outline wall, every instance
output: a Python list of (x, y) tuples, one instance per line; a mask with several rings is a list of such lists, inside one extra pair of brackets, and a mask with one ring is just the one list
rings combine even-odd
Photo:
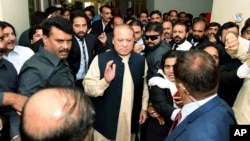
[(15, 28), (17, 35), (17, 39), (18, 39), (21, 33), (28, 28), (29, 28), (29, 20), (28, 5), (28, 1), (26, 0), (0, 0), (0, 20), (2, 21), (6, 21), (13, 25)]
[[(234, 13), (242, 12), (243, 14), (243, 18), (246, 19), (249, 17), (250, 17), (250, 7), (249, 9), (250, 4), (250, 0), (215, 0), (213, 4), (212, 13), (211, 21), (215, 21), (221, 24), (222, 24), (228, 21), (233, 17)], [(244, 24), (244, 21), (241, 23)], [(226, 7), (225, 5), (226, 3)], [(223, 10), (222, 8), (223, 6)]]
[[(147, 0), (147, 8), (149, 12), (149, 13), (153, 10), (159, 10), (163, 13), (162, 14), (169, 11), (170, 10), (174, 9), (178, 11), (178, 12), (185, 11), (185, 12), (193, 14), (194, 17), (199, 16), (200, 12), (201, 13), (211, 12), (212, 10), (213, 0)], [(216, 0), (218, 1), (220, 0)]]
[[(155, 0), (146, 0), (146, 9), (148, 10), (148, 14), (150, 14), (150, 12), (157, 9), (161, 11), (163, 10), (161, 10), (157, 8), (155, 8)], [(164, 13), (165, 12), (163, 12), (163, 13)]]

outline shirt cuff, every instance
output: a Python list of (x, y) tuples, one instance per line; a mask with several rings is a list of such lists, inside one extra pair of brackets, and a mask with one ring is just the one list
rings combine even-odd
[(245, 78), (250, 70), (250, 67), (245, 63), (247, 62), (244, 63), (238, 68), (237, 72), (237, 76), (240, 78)]

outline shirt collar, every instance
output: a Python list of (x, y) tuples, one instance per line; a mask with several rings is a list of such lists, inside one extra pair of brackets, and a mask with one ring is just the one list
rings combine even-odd
[(216, 94), (213, 95), (201, 100), (192, 102), (184, 105), (181, 111), (182, 116), (181, 121), (182, 121), (190, 114), (201, 106), (203, 105), (218, 95)]
[(39, 50), (40, 53), (44, 55), (44, 56), (50, 60), (50, 63), (51, 61), (54, 66), (58, 66), (59, 62), (60, 62), (60, 58), (59, 58), (53, 54), (46, 50), (42, 47), (40, 47)]
[(144, 44), (143, 39), (141, 37), (137, 42), (136, 40), (136, 45), (140, 45)]
[(102, 20), (102, 25), (105, 26), (109, 23), (107, 22), (106, 24), (102, 19), (101, 22)]

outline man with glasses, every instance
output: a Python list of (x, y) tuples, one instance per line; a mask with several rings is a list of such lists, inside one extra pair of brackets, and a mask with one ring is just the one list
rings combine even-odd
[(160, 64), (162, 56), (164, 53), (171, 49), (169, 45), (165, 40), (163, 41), (161, 37), (163, 30), (161, 23), (155, 22), (150, 22), (146, 27), (145, 32), (146, 48), (146, 52), (145, 56), (148, 64), (148, 79), (155, 75), (160, 67)]

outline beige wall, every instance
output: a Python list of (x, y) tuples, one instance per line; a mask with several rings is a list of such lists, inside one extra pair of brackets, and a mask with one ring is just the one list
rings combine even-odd
[(170, 10), (174, 9), (178, 11), (178, 12), (185, 11), (185, 12), (193, 14), (194, 17), (199, 16), (200, 12), (201, 13), (211, 12), (212, 10), (213, 0), (147, 0), (147, 8), (149, 12), (149, 13), (153, 10), (159, 10), (163, 13), (162, 14), (169, 11)]
[(26, 0), (0, 0), (0, 20), (2, 21), (6, 21), (13, 25), (15, 28), (17, 35), (17, 40), (18, 38), (22, 32), (28, 28), (29, 28), (29, 18), (28, 5), (28, 1)]
[(212, 11), (211, 22), (214, 21), (218, 22), (218, 23), (222, 24), (229, 21), (232, 17), (233, 17), (234, 13), (242, 12), (243, 14), (243, 18), (246, 19), (249, 17), (250, 17), (250, 7), (249, 9), (250, 4), (250, 0), (214, 0), (213, 5)]

